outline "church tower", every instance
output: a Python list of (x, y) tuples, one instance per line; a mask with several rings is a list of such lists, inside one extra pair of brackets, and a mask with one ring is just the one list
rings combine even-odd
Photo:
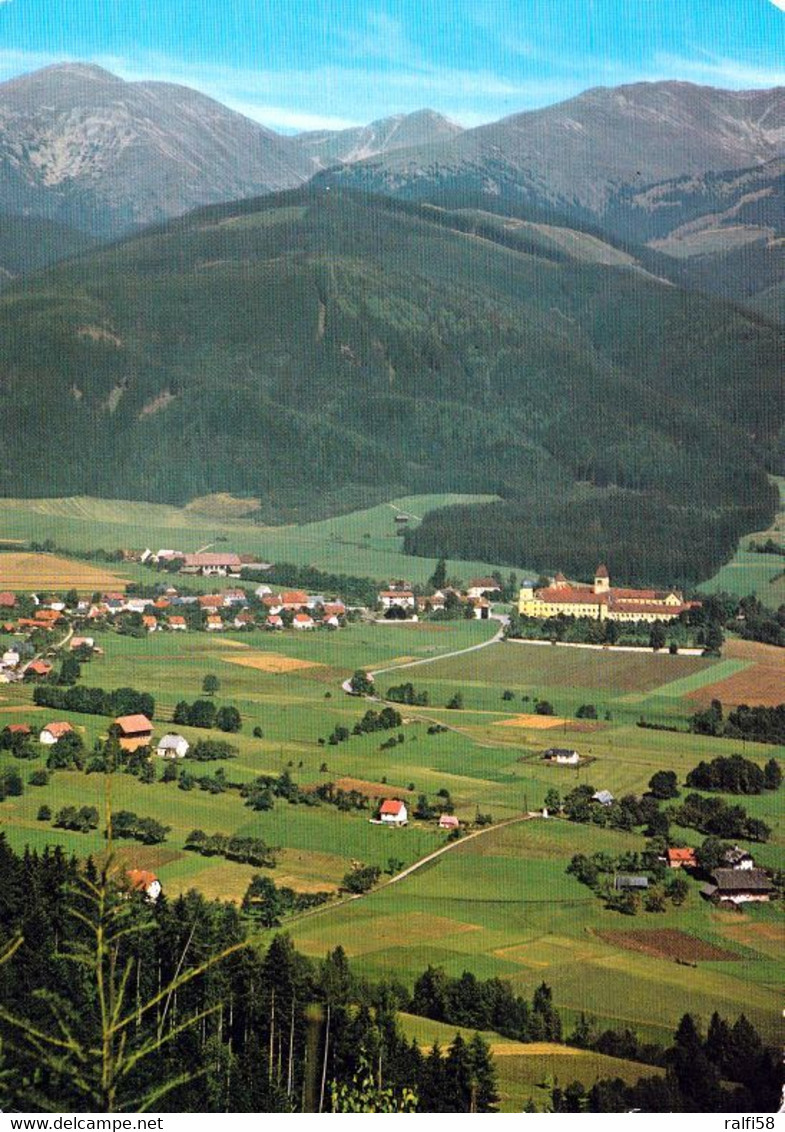
[(600, 564), (595, 572), (594, 585), (594, 590), (595, 594), (608, 593), (610, 589), (610, 581), (607, 568), (604, 564)]

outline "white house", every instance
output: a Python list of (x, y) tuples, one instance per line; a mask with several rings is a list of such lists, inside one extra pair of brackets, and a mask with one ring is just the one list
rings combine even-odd
[(169, 733), (161, 738), (156, 748), (156, 752), (159, 757), (166, 758), (183, 758), (187, 753), (190, 747), (189, 742), (181, 735), (174, 733)]
[(390, 590), (386, 591), (381, 591), (378, 596), (379, 603), (386, 610), (394, 606), (406, 609), (414, 609), (416, 604), (415, 596), (411, 591), (405, 590)]
[(295, 629), (304, 630), (309, 630), (314, 629), (315, 623), (313, 619), (309, 614), (303, 613), (298, 613), (294, 616), (292, 624)]
[(52, 722), (42, 729), (39, 736), (39, 743), (46, 745), (52, 745), (59, 741), (64, 735), (74, 731), (72, 726), (69, 722), (64, 721), (60, 722)]
[(153, 873), (147, 870), (137, 869), (131, 869), (126, 872), (131, 890), (135, 892), (144, 893), (147, 901), (154, 903), (161, 894), (162, 888), (160, 881)]
[(387, 799), (382, 804), (379, 813), (379, 817), (382, 823), (402, 826), (408, 823), (408, 814), (405, 804), (399, 800)]
[(2, 667), (15, 668), (19, 663), (20, 659), (20, 655), (15, 649), (7, 649), (2, 656)]
[(751, 870), (756, 866), (752, 855), (738, 846), (734, 846), (723, 853), (722, 860), (723, 866), (736, 870)]
[(580, 763), (580, 757), (578, 752), (573, 749), (549, 748), (543, 754), (543, 758), (549, 761), (562, 765), (568, 765), (575, 766)]

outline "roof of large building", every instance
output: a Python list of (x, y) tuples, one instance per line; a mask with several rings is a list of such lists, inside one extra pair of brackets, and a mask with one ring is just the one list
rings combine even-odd
[(153, 725), (149, 719), (143, 714), (134, 714), (116, 718), (114, 722), (124, 733), (129, 734), (152, 731)]
[(717, 868), (712, 875), (712, 879), (718, 890), (722, 892), (769, 892), (775, 887), (763, 869), (754, 868), (741, 870), (729, 868)]
[(239, 556), (235, 553), (225, 552), (218, 553), (214, 552), (205, 552), (201, 553), (184, 554), (185, 566), (210, 567), (235, 566), (239, 567), (241, 563)]

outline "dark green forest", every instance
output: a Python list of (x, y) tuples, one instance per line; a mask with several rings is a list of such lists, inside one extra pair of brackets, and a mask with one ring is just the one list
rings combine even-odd
[(776, 467), (782, 420), (782, 329), (726, 303), (687, 292), (637, 268), (580, 262), (532, 234), (512, 234), (502, 223), (319, 187), (203, 210), (31, 277), (0, 294), (0, 330), (4, 345), (1, 492), (8, 496), (89, 494), (177, 503), (220, 489), (261, 498), (263, 522), (319, 517), (406, 493), (443, 491), (499, 494), (497, 509), (442, 513), (406, 537), (410, 551), (584, 570), (604, 556), (630, 582), (705, 578), (727, 557), (740, 532), (764, 527), (775, 502), (764, 471)]

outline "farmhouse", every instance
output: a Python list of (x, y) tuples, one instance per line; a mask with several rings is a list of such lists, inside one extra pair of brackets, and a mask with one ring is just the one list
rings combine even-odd
[(190, 747), (188, 740), (181, 735), (175, 733), (171, 733), (164, 736), (160, 739), (156, 748), (156, 754), (160, 757), (173, 759), (185, 757)]
[(161, 883), (154, 873), (147, 870), (137, 869), (131, 869), (127, 871), (127, 876), (130, 889), (134, 892), (143, 893), (148, 901), (152, 903), (157, 900), (162, 890)]
[(176, 631), (186, 631), (187, 626), (185, 618), (180, 615), (174, 615), (169, 618), (168, 624), (170, 629)]
[(59, 741), (64, 735), (70, 733), (74, 730), (71, 724), (66, 721), (51, 722), (43, 728), (39, 736), (39, 742), (45, 745), (52, 745)]
[(466, 594), (470, 598), (486, 597), (490, 596), (497, 597), (501, 595), (501, 589), (497, 581), (492, 578), (481, 578), (471, 580)]
[(75, 636), (71, 638), (70, 645), (70, 651), (83, 647), (93, 649), (95, 645), (95, 640), (93, 637), (79, 636)]
[(192, 574), (201, 573), (204, 577), (219, 576), (226, 576), (231, 573), (238, 573), (242, 564), (238, 554), (223, 552), (202, 552), (204, 553), (185, 554), (180, 572)]
[(315, 623), (313, 619), (309, 614), (300, 612), (294, 615), (292, 623), (295, 629), (304, 630), (309, 630), (314, 629)]
[(769, 902), (774, 886), (764, 870), (756, 868), (741, 869), (721, 868), (714, 871), (710, 883), (702, 886), (701, 892), (706, 898), (716, 902), (738, 904), (748, 902)]
[(459, 819), (456, 816), (448, 814), (442, 814), (439, 820), (439, 828), (446, 830), (454, 830), (459, 829), (460, 825)]
[(754, 859), (750, 853), (737, 846), (733, 846), (725, 851), (722, 856), (722, 862), (723, 866), (736, 870), (750, 870), (754, 868)]
[(677, 590), (642, 590), (611, 587), (607, 567), (600, 565), (596, 571), (593, 585), (571, 585), (561, 573), (557, 574), (549, 586), (536, 588), (533, 582), (525, 582), (519, 593), (519, 612), (522, 616), (545, 619), (560, 615), (622, 622), (639, 621), (651, 622), (676, 620), (681, 614), (700, 604), (692, 602), (684, 602), (682, 593)]
[(42, 660), (35, 660), (27, 666), (25, 676), (29, 675), (35, 678), (48, 676), (52, 669), (52, 665)]
[(580, 757), (578, 752), (574, 749), (550, 748), (543, 752), (543, 759), (562, 765), (568, 765), (575, 766), (580, 763)]
[(152, 739), (153, 724), (142, 713), (115, 718), (114, 725), (117, 729), (120, 746), (123, 750), (134, 751), (140, 747), (149, 745)]
[(592, 800), (597, 802), (601, 805), (605, 806), (609, 806), (614, 802), (614, 797), (610, 791), (604, 789), (596, 792), (592, 796)]
[(378, 600), (383, 609), (387, 610), (393, 607), (398, 607), (404, 609), (414, 609), (416, 604), (415, 596), (411, 590), (407, 590), (389, 589), (391, 590), (381, 591), (378, 595)]
[(697, 867), (697, 863), (694, 849), (690, 848), (669, 848), (666, 852), (666, 862), (669, 868), (693, 868)]
[(402, 826), (408, 823), (408, 814), (405, 804), (399, 800), (387, 799), (382, 804), (379, 813), (379, 817), (381, 822), (398, 826)]

